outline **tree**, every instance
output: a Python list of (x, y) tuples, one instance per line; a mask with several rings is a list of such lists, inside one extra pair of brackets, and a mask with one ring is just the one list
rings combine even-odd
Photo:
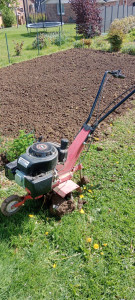
[(4, 27), (12, 27), (12, 25), (16, 23), (16, 20), (15, 15), (12, 9), (13, 8), (5, 7), (2, 9), (2, 16)]
[(10, 27), (17, 22), (16, 21), (15, 15), (13, 11), (14, 7), (16, 7), (18, 5), (17, 0), (0, 0), (0, 9), (2, 13), (2, 16), (4, 27)]
[(70, 1), (72, 8), (76, 15), (76, 23), (78, 28), (78, 32), (86, 37), (92, 37), (101, 33), (101, 23), (102, 19), (100, 16), (100, 11), (97, 5), (97, 4), (96, 0), (70, 0)]
[(9, 7), (17, 6), (17, 0), (0, 0), (0, 10), (5, 9), (3, 8), (8, 7), (11, 6)]

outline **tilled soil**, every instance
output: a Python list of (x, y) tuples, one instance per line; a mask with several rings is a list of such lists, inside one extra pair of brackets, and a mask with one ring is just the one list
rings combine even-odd
[[(0, 134), (7, 136), (17, 136), (21, 128), (28, 132), (35, 130), (36, 136), (43, 135), (44, 140), (56, 141), (59, 142), (61, 137), (67, 137), (71, 141), (87, 118), (88, 115), (104, 73), (107, 70), (112, 70), (121, 69), (126, 76), (126, 79), (116, 79), (110, 77), (105, 87), (103, 97), (100, 103), (99, 111), (103, 110), (109, 102), (135, 83), (135, 60), (132, 56), (121, 54), (106, 53), (87, 49), (72, 49), (24, 62), (0, 69)], [(123, 104), (116, 112), (122, 115), (127, 109), (132, 107), (133, 96)], [(114, 113), (104, 121), (103, 126), (115, 117), (117, 113)]]

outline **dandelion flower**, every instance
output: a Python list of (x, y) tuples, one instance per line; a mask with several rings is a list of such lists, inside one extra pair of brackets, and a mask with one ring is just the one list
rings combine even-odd
[(92, 190), (90, 189), (87, 191), (90, 193), (92, 193)]
[(104, 253), (102, 252), (99, 254), (104, 255)]
[(107, 245), (107, 243), (104, 243), (103, 246), (106, 247)]
[(81, 199), (85, 197), (84, 196), (82, 193), (80, 196)]
[(54, 262), (53, 267), (54, 268), (56, 268), (56, 264)]
[(97, 250), (98, 248), (99, 250), (99, 244), (97, 244), (95, 243), (93, 247), (93, 248)]
[(92, 239), (92, 238), (89, 237), (85, 240), (89, 243), (91, 243)]
[(83, 209), (81, 209), (80, 212), (82, 214), (84, 214), (85, 213)]
[(45, 232), (45, 235), (48, 235), (48, 232)]
[(29, 217), (32, 218), (35, 216), (31, 214), (30, 215), (29, 213)]
[(116, 161), (116, 164), (119, 164), (119, 161)]

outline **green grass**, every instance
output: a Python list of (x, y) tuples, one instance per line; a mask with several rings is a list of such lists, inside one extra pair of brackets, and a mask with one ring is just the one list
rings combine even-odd
[[(36, 29), (32, 29), (31, 32), (27, 32), (27, 30), (25, 26), (19, 26), (19, 28), (14, 27), (10, 28), (1, 29), (0, 32), (0, 67), (3, 67), (9, 65), (8, 58), (6, 43), (5, 34), (6, 32), (7, 36), (9, 49), (10, 57), (11, 64), (19, 62), (28, 60), (34, 58), (38, 56), (38, 50), (36, 49), (32, 49), (32, 44), (37, 34)], [(68, 49), (73, 47), (73, 43), (76, 37), (75, 24), (66, 24), (65, 26), (64, 24), (62, 31), (64, 35), (68, 36), (68, 39), (65, 44), (61, 45), (61, 48), (60, 46), (52, 45), (48, 45), (50, 46), (41, 50), (40, 49), (39, 56), (46, 55), (63, 50)], [(39, 30), (39, 34), (44, 32), (46, 35), (46, 37), (48, 37), (53, 34), (59, 34), (59, 28), (57, 27), (55, 28), (47, 29), (47, 31), (41, 30)], [(16, 56), (14, 48), (14, 41), (19, 44), (23, 41), (24, 43), (21, 54), (20, 56)]]
[[(52, 300), (77, 299), (108, 300), (116, 299), (135, 300), (134, 277), (134, 260), (133, 255), (134, 233), (135, 226), (134, 223), (134, 182), (135, 168), (134, 145), (134, 110), (127, 112), (126, 116), (118, 119), (110, 126), (112, 131), (106, 140), (102, 134), (102, 139), (92, 145), (84, 163), (84, 174), (90, 178), (90, 183), (83, 187), (83, 195), (87, 202), (83, 208), (84, 212), (82, 214), (77, 210), (71, 214), (65, 216), (59, 221), (49, 215), (47, 211), (43, 211), (38, 202), (30, 201), (14, 216), (7, 218), (0, 214), (0, 299), (4, 300), (29, 299), (41, 299)], [(12, 183), (7, 181), (2, 175), (0, 195), (2, 200), (13, 193), (17, 193), (22, 194), (22, 190)], [(99, 249), (94, 249), (94, 244), (99, 244)], [(102, 147), (102, 151), (97, 151), (97, 146)], [(92, 238), (91, 242), (87, 242), (87, 238)], [(77, 202), (77, 196), (75, 192), (75, 199)]]

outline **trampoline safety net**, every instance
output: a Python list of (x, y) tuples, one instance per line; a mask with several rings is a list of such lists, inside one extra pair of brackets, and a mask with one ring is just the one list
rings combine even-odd
[(62, 1), (60, 0), (23, 0), (24, 9), (26, 22), (26, 26), (29, 28), (42, 28), (53, 27), (62, 25), (62, 8), (63, 10)]

